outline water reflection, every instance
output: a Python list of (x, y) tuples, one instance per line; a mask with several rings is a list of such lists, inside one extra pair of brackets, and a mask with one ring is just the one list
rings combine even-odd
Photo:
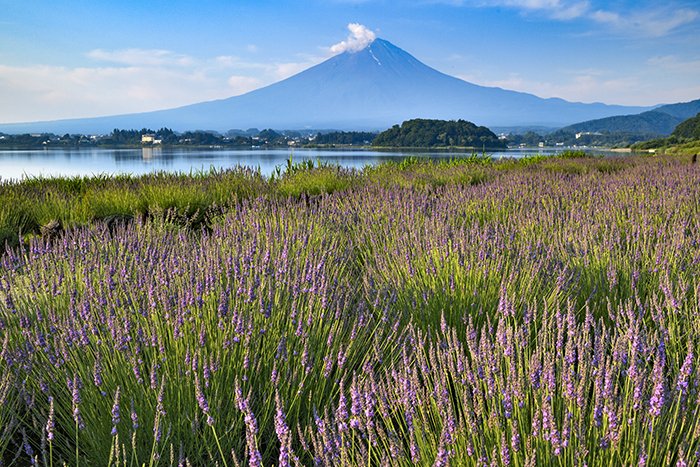
[[(252, 167), (260, 170), (262, 174), (268, 176), (273, 173), (276, 167), (284, 167), (290, 157), (296, 162), (310, 160), (356, 168), (391, 160), (400, 160), (408, 156), (445, 159), (470, 155), (463, 152), (411, 152), (407, 151), (385, 152), (366, 150), (269, 149), (228, 150), (212, 149), (155, 148), (129, 149), (57, 149), (0, 151), (0, 178), (4, 180), (35, 176), (64, 176), (106, 174), (143, 174), (156, 171), (179, 172), (187, 173), (244, 166)], [(563, 149), (506, 150), (489, 154), (493, 157), (521, 157), (534, 154), (556, 154)]]
[(142, 160), (146, 162), (147, 162), (151, 160), (155, 157), (160, 157), (162, 153), (162, 148), (157, 148), (145, 147), (143, 148), (142, 149)]

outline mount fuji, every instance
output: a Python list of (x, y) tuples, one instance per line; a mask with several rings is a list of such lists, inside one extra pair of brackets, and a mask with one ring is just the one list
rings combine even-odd
[(104, 117), (0, 125), (0, 132), (106, 133), (115, 128), (153, 128), (168, 127), (178, 131), (198, 129), (224, 131), (236, 128), (379, 130), (412, 118), (463, 119), (487, 126), (538, 126), (559, 127), (582, 121), (623, 114), (641, 113), (651, 108), (609, 105), (598, 103), (576, 103), (557, 98), (541, 98), (531, 94), (477, 85), (442, 73), (424, 64), (410, 54), (387, 41), (377, 38), (363, 49), (355, 52), (346, 51), (282, 81), (235, 97), (199, 103), (166, 110)]

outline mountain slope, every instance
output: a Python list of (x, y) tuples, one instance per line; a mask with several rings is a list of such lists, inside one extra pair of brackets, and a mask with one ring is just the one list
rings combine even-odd
[(651, 135), (669, 135), (673, 130), (683, 119), (668, 114), (657, 110), (653, 110), (634, 115), (628, 115), (614, 116), (577, 123), (560, 129), (560, 131), (576, 133), (581, 132), (598, 132), (621, 133), (627, 133)]
[(382, 39), (377, 39), (364, 49), (356, 53), (345, 52), (282, 81), (240, 96), (160, 111), (107, 117), (9, 125), (0, 125), (0, 131), (107, 132), (115, 128), (169, 127), (176, 130), (197, 129), (223, 130), (252, 127), (286, 129), (316, 128), (355, 129), (383, 129), (411, 118), (464, 119), (483, 125), (527, 125), (560, 126), (583, 120), (605, 117), (618, 114), (641, 112), (649, 108), (573, 103), (556, 98), (544, 99), (530, 94), (489, 87), (482, 87), (442, 73), (424, 64), (403, 50)]
[(656, 110), (684, 120), (696, 116), (700, 111), (700, 99), (682, 103), (680, 103), (663, 105), (655, 109)]
[(682, 103), (664, 105), (656, 108), (654, 110), (632, 115), (618, 115), (610, 117), (580, 122), (560, 129), (559, 131), (575, 133), (580, 132), (627, 133), (643, 135), (651, 137), (670, 135), (679, 123), (700, 113), (700, 99), (693, 101)]
[(680, 138), (689, 139), (700, 140), (700, 112), (694, 117), (690, 118), (682, 122), (677, 126), (673, 132), (673, 136)]

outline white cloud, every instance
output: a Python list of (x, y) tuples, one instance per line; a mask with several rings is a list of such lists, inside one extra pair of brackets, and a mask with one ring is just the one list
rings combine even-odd
[(261, 82), (258, 78), (247, 76), (233, 75), (228, 78), (227, 82), (229, 86), (230, 90), (233, 94), (231, 95), (239, 95), (250, 91), (260, 87)]
[(651, 66), (665, 70), (671, 70), (675, 72), (680, 72), (689, 74), (691, 76), (695, 76), (699, 78), (698, 80), (700, 83), (700, 59), (683, 60), (683, 59), (675, 55), (667, 55), (665, 56), (656, 56), (651, 58), (646, 62)]
[(700, 12), (688, 8), (668, 11), (667, 9), (659, 10), (652, 10), (622, 15), (618, 13), (604, 10), (596, 10), (590, 14), (590, 18), (598, 23), (605, 24), (619, 31), (650, 37), (663, 37), (679, 27), (693, 22), (700, 17)]
[(442, 3), (457, 6), (487, 7), (505, 7), (519, 10), (525, 13), (536, 13), (550, 19), (565, 21), (577, 19), (585, 19), (594, 23), (606, 26), (617, 32), (629, 35), (654, 38), (667, 35), (684, 25), (692, 23), (700, 18), (700, 11), (690, 8), (677, 8), (671, 5), (662, 7), (646, 8), (637, 7), (624, 12), (607, 9), (597, 9), (592, 7), (589, 0), (428, 0), (437, 3)]
[(345, 40), (335, 44), (330, 47), (330, 51), (334, 54), (337, 54), (345, 52), (356, 52), (362, 50), (376, 39), (376, 34), (365, 26), (358, 23), (349, 23), (347, 27), (350, 33)]
[(14, 122), (104, 115), (145, 111), (177, 106), (199, 101), (227, 97), (231, 92), (231, 87), (226, 87), (215, 77), (194, 71), (149, 67), (81, 67), (77, 68), (37, 65), (33, 66), (0, 66), (0, 122)]
[(506, 7), (521, 10), (532, 13), (533, 12), (544, 13), (547, 17), (562, 20), (568, 20), (580, 17), (586, 13), (589, 9), (590, 5), (588, 0), (428, 0), (435, 3), (442, 3), (457, 6), (488, 7)]
[(552, 18), (559, 20), (570, 20), (578, 18), (585, 15), (589, 8), (589, 4), (586, 0), (581, 2), (576, 2), (569, 4), (565, 5), (561, 5), (557, 8), (551, 11)]
[(524, 9), (534, 11), (543, 11), (551, 17), (556, 19), (567, 20), (577, 18), (583, 15), (589, 9), (589, 5), (588, 1), (546, 0), (503, 0), (495, 3), (499, 3), (506, 6)]
[(308, 62), (295, 62), (277, 63), (272, 65), (272, 71), (277, 79), (284, 79), (300, 72), (312, 66), (316, 62)]
[(95, 49), (87, 53), (88, 57), (95, 60), (125, 65), (142, 66), (161, 66), (165, 65), (172, 66), (192, 66), (196, 61), (190, 56), (175, 53), (171, 51), (158, 49), (145, 49), (131, 48), (112, 51), (108, 51), (101, 49)]
[(95, 62), (93, 66), (69, 67), (40, 65), (18, 66), (0, 65), (0, 122), (4, 123), (99, 116), (164, 109), (204, 101), (239, 95), (288, 77), (320, 62), (328, 56), (301, 56), (297, 61), (259, 62), (246, 60), (232, 54), (208, 58), (198, 58), (166, 50), (133, 48), (113, 51), (100, 49), (91, 50), (85, 55)]
[(247, 61), (235, 56), (217, 56), (214, 61), (218, 67), (251, 71), (266, 79), (259, 79), (259, 84), (268, 83), (272, 80), (278, 80), (286, 78), (317, 64), (326, 58), (325, 56), (308, 56), (300, 58), (298, 61), (280, 62), (255, 62)]
[[(347, 39), (331, 47), (320, 48), (321, 53), (314, 55), (299, 55), (275, 61), (255, 61), (235, 55), (224, 55), (213, 57), (195, 57), (169, 50), (150, 48), (130, 48), (114, 50), (94, 49), (84, 54), (89, 61), (86, 66), (74, 67), (50, 66), (41, 64), (17, 66), (0, 65), (0, 122), (5, 123), (100, 116), (165, 109), (192, 103), (239, 95), (288, 77), (319, 63), (333, 54), (348, 50), (358, 50), (375, 40), (376, 34), (361, 24), (351, 23), (348, 27), (350, 34)], [(241, 55), (253, 54), (259, 49), (253, 44), (241, 45)]]
[(260, 84), (268, 84), (291, 76), (317, 64), (328, 57), (306, 57), (298, 61), (282, 62), (268, 62), (270, 63), (243, 61), (236, 57), (220, 56), (215, 59), (218, 65), (224, 68), (235, 69), (241, 71), (247, 71), (252, 72), (258, 76), (258, 80)]
[(269, 63), (248, 61), (241, 58), (241, 57), (230, 55), (226, 55), (224, 56), (218, 56), (213, 59), (213, 66), (223, 68), (231, 68), (241, 70), (267, 70), (273, 66)]
[(214, 58), (214, 62), (215, 61), (217, 65), (224, 67), (232, 67), (236, 65), (241, 60), (237, 57), (235, 56), (225, 55), (227, 56), (218, 56)]
[[(601, 70), (587, 69), (558, 73), (558, 81), (544, 81), (534, 77), (513, 73), (504, 78), (490, 78), (480, 74), (464, 74), (458, 76), (466, 81), (485, 86), (490, 86), (530, 93), (545, 98), (555, 97), (577, 102), (601, 102), (612, 104), (638, 106), (687, 101), (700, 96), (700, 83), (693, 84), (692, 79), (684, 80), (674, 80), (673, 84), (660, 89), (657, 84), (664, 77), (655, 75), (666, 73), (660, 66), (656, 72), (653, 67), (633, 76), (612, 74)], [(679, 62), (672, 62), (682, 67), (698, 66), (698, 64)], [(662, 62), (669, 63), (673, 59), (661, 58)]]
[[(488, 80), (478, 80), (481, 85), (491, 86), (531, 93), (541, 97), (557, 97), (572, 101), (593, 102), (602, 100), (612, 103), (620, 103), (620, 99), (630, 98), (626, 91), (638, 85), (636, 78), (628, 77), (619, 78), (602, 76), (593, 70), (586, 70), (558, 83), (545, 81), (533, 80), (514, 73), (504, 79)], [(640, 97), (635, 95), (630, 104), (637, 105)]]

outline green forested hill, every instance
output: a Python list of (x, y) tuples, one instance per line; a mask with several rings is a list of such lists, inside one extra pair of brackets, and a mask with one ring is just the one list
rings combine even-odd
[(653, 110), (665, 113), (684, 120), (692, 117), (699, 113), (700, 113), (700, 98), (692, 101), (687, 102), (663, 105)]
[(396, 125), (380, 134), (373, 140), (373, 146), (390, 147), (462, 147), (485, 148), (506, 148), (506, 143), (502, 141), (489, 129), (483, 126), (478, 126), (471, 122), (463, 120), (453, 121), (422, 119), (414, 119), (403, 122), (400, 126)]
[(678, 124), (672, 134), (669, 137), (654, 139), (635, 144), (631, 147), (636, 150), (652, 150), (657, 153), (674, 154), (682, 155), (683, 154), (690, 155), (700, 153), (700, 112), (697, 115)]
[(652, 135), (669, 135), (674, 129), (683, 119), (657, 110), (653, 110), (634, 115), (629, 115), (615, 116), (578, 123), (563, 128), (559, 131), (578, 132), (619, 132)]
[(662, 105), (652, 110), (638, 114), (615, 116), (576, 123), (560, 129), (559, 131), (566, 133), (593, 132), (608, 134), (624, 133), (630, 135), (637, 135), (650, 138), (670, 135), (676, 126), (684, 120), (694, 116), (700, 112), (700, 99), (682, 103)]
[(672, 135), (678, 138), (691, 139), (700, 139), (700, 112), (696, 116), (684, 121), (677, 126), (674, 131)]

